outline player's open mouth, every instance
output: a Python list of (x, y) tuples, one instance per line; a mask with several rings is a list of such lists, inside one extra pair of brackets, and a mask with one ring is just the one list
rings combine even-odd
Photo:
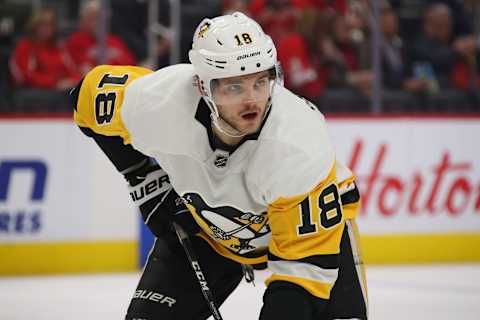
[(244, 120), (251, 121), (255, 119), (257, 117), (258, 113), (259, 112), (249, 112), (247, 113), (246, 113), (241, 116)]

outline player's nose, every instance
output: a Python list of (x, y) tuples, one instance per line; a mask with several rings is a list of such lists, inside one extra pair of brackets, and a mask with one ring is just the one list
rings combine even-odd
[(246, 90), (243, 96), (243, 102), (247, 104), (256, 103), (258, 99), (257, 93), (256, 92), (254, 88), (250, 88)]

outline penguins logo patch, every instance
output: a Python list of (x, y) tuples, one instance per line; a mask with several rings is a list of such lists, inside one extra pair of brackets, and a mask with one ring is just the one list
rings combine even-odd
[(256, 249), (260, 246), (265, 246), (267, 242), (266, 238), (269, 237), (270, 229), (268, 225), (268, 220), (265, 212), (260, 214), (249, 212), (243, 212), (234, 207), (228, 206), (210, 207), (197, 193), (187, 193), (182, 197), (185, 203), (194, 214), (194, 217), (204, 230), (208, 232), (210, 236), (235, 252), (242, 254), (247, 253)]

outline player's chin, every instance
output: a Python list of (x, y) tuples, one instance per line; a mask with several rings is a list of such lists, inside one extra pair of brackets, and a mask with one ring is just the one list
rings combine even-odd
[(248, 121), (250, 122), (243, 122), (241, 127), (242, 129), (242, 133), (246, 135), (251, 134), (252, 134), (258, 131), (261, 125), (261, 121), (252, 122)]

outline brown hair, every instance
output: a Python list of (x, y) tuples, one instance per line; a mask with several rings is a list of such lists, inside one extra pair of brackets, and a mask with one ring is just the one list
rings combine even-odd
[(31, 38), (35, 38), (35, 31), (40, 24), (45, 21), (45, 19), (48, 21), (52, 21), (54, 24), (56, 28), (57, 26), (57, 13), (51, 8), (47, 7), (43, 7), (33, 13), (26, 25), (26, 30), (28, 34)]

